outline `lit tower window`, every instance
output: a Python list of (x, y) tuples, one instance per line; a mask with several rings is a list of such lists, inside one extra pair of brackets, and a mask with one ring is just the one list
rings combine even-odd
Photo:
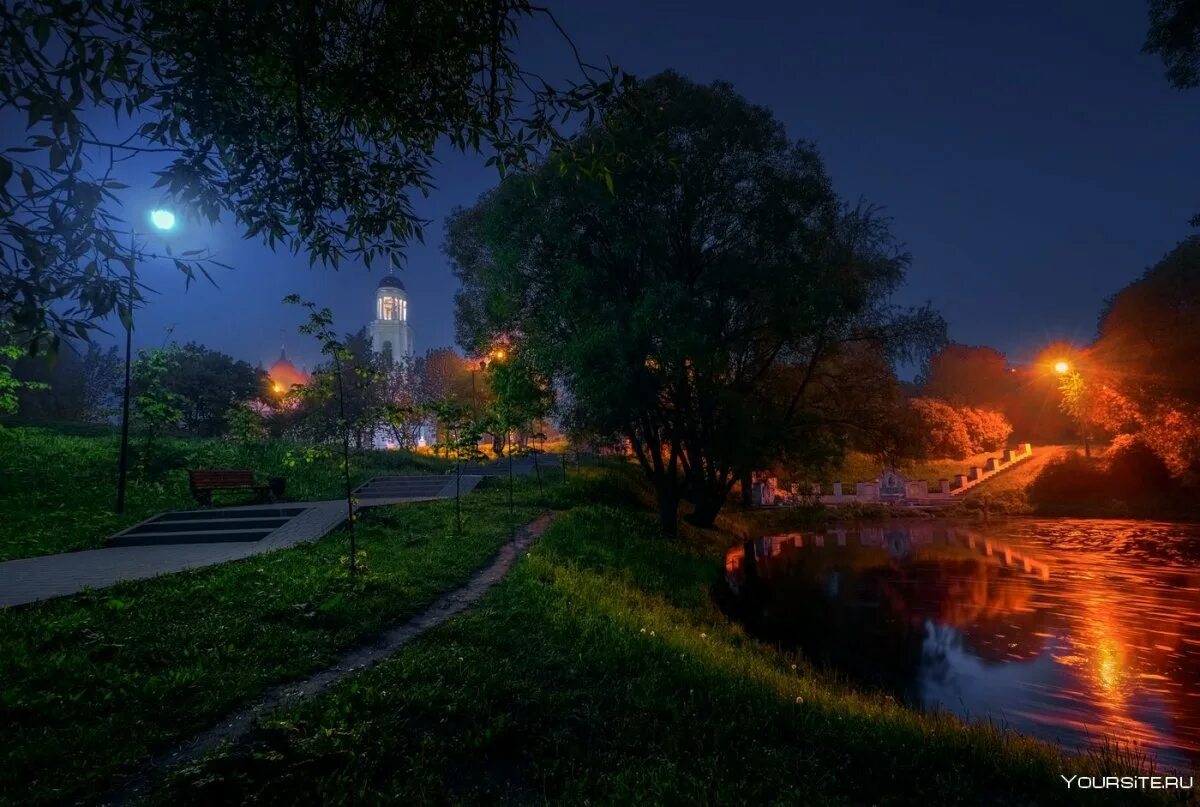
[(397, 295), (387, 295), (377, 298), (377, 319), (383, 321), (405, 322), (407, 318), (407, 300)]

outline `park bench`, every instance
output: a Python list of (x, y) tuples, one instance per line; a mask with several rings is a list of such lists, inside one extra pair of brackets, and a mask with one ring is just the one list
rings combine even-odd
[(262, 484), (258, 482), (253, 471), (249, 470), (189, 470), (189, 481), (191, 492), (196, 501), (203, 505), (211, 504), (213, 492), (253, 491), (261, 500), (269, 501), (273, 500), (272, 489), (269, 484)]

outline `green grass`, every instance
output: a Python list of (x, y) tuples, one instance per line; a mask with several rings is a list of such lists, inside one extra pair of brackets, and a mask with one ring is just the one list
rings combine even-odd
[(1088, 802), (1134, 803), (1136, 795), (1066, 790), (1058, 774), (1118, 772), (1123, 764), (1115, 756), (1070, 758), (1049, 745), (984, 726), (967, 726), (950, 717), (921, 715), (880, 696), (858, 693), (797, 659), (752, 640), (715, 608), (710, 593), (722, 570), (715, 537), (676, 543), (656, 537), (652, 517), (628, 506), (580, 506), (561, 516), (507, 578), (478, 607), (430, 633), (392, 659), (337, 686), (323, 696), (268, 717), (250, 745), (222, 751), (177, 773), (156, 798), (163, 803), (319, 803), (812, 804), (971, 804)]
[[(312, 454), (302, 445), (274, 439), (253, 446), (213, 439), (164, 439), (152, 471), (140, 466), (136, 452), (129, 482), (126, 512), (121, 517), (114, 514), (119, 438), (111, 432), (87, 435), (69, 434), (46, 428), (0, 428), (0, 561), (98, 547), (108, 535), (164, 510), (196, 508), (188, 489), (187, 470), (193, 468), (250, 468), (262, 477), (286, 476), (288, 500), (328, 499), (344, 495), (338, 459), (326, 450)], [(355, 485), (380, 473), (440, 473), (449, 467), (445, 461), (405, 452), (369, 451), (352, 458), (351, 468)], [(217, 503), (247, 503), (247, 498), (229, 497)]]
[[(338, 654), (456, 586), (487, 561), (510, 535), (506, 486), (501, 482), (463, 498), (464, 535), (453, 536), (453, 501), (371, 509), (357, 527), (369, 572), (352, 586), (342, 563), (349, 550), (345, 532), (336, 532), (317, 542), (204, 569), (121, 585), (77, 597), (14, 609), (0, 609), (0, 725), (4, 726), (0, 757), (0, 802), (34, 804), (68, 801), (101, 794), (119, 772), (129, 770), (154, 750), (204, 728), (235, 707), (257, 696), (266, 686), (305, 675), (331, 662)], [(517, 520), (525, 524), (539, 512), (533, 481), (517, 482)], [(560, 495), (551, 485), (547, 497)]]

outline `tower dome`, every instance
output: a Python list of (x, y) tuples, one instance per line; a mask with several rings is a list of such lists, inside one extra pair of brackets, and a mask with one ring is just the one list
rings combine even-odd
[(387, 288), (398, 289), (401, 291), (405, 291), (405, 287), (401, 280), (392, 274), (389, 274), (383, 278), (378, 285), (378, 289), (383, 289)]

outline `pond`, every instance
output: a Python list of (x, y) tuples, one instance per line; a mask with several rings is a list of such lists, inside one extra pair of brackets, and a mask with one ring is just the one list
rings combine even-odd
[(1167, 768), (1200, 767), (1200, 526), (1125, 521), (1017, 519), (986, 523), (935, 520), (842, 525), (823, 532), (766, 536), (734, 546), (727, 552), (724, 600), (731, 613), (760, 637), (802, 649), (807, 657), (918, 708), (947, 710), (969, 719), (987, 720), (1079, 750), (1106, 735), (1132, 744)]

